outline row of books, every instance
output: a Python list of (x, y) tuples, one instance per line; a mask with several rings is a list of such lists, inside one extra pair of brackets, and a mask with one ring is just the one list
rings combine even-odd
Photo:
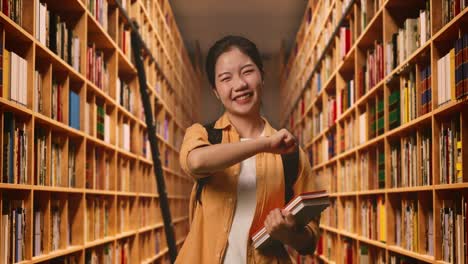
[(44, 250), (45, 240), (44, 242), (45, 237), (44, 232), (45, 232), (44, 227), (44, 213), (40, 210), (38, 210), (34, 212), (34, 227), (33, 248), (33, 256), (39, 256), (43, 254)]
[(369, 106), (369, 110), (367, 115), (368, 121), (368, 139), (371, 139), (375, 137), (383, 134), (385, 130), (384, 123), (384, 103), (383, 99), (378, 97), (376, 100), (376, 106), (371, 99), (371, 103)]
[(440, 211), (441, 230), (442, 242), (442, 260), (449, 263), (465, 263), (468, 252), (468, 245), (467, 241), (468, 235), (468, 230), (467, 228), (468, 224), (467, 211), (468, 207), (466, 194), (459, 194), (459, 199), (453, 200), (442, 200)]
[[(104, 105), (95, 105), (96, 109), (96, 114), (91, 113), (92, 109), (92, 103), (87, 101), (85, 104), (84, 119), (84, 132), (90, 135), (98, 135), (97, 131), (98, 129), (97, 125), (98, 119), (100, 123), (99, 128), (99, 137), (106, 142), (109, 143), (110, 137), (110, 130), (108, 130), (107, 125), (108, 123), (110, 126), (110, 116), (106, 115), (102, 116), (104, 108)], [(96, 127), (94, 126), (92, 121), (96, 121)], [(97, 108), (99, 107), (101, 108), (98, 114)]]
[(366, 65), (361, 68), (360, 77), (364, 82), (364, 87), (357, 88), (360, 90), (360, 95), (364, 95), (368, 91), (378, 84), (384, 77), (384, 71), (383, 67), (384, 63), (383, 48), (382, 43), (375, 41), (373, 47), (368, 49), (366, 52)]
[(111, 164), (110, 163), (110, 155), (103, 150), (96, 148), (94, 152), (94, 159), (91, 154), (86, 154), (86, 166), (85, 168), (86, 180), (85, 184), (86, 188), (93, 189), (106, 190), (110, 190), (110, 178), (111, 174), (110, 169)]
[(339, 93), (337, 97), (337, 114), (338, 118), (342, 114), (354, 104), (355, 100), (355, 90), (354, 77), (350, 80), (346, 81), (346, 85), (342, 88), (339, 91)]
[(14, 263), (23, 261), (25, 258), (25, 237), (26, 225), (25, 227), (27, 212), (23, 200), (10, 200), (4, 194), (2, 198), (2, 224), (1, 229), (2, 239), (0, 239), (0, 258), (2, 263)]
[(105, 134), (106, 126), (106, 118), (107, 116), (105, 110), (105, 106), (100, 104), (97, 104), (96, 107), (96, 134), (98, 139), (104, 140), (106, 136)]
[(313, 130), (313, 135), (319, 135), (325, 128), (324, 120), (324, 116), (322, 111), (320, 111), (314, 115), (313, 120), (313, 126), (312, 124)]
[[(85, 254), (85, 263), (88, 264), (97, 264), (101, 263), (105, 264), (122, 263), (128, 263), (128, 261), (126, 262), (122, 262), (121, 255), (122, 257), (122, 251), (120, 243), (117, 243), (116, 250), (116, 261), (113, 261), (114, 252), (113, 251), (113, 247), (109, 244), (107, 244), (99, 248), (96, 248), (88, 249)], [(128, 250), (128, 246), (127, 245), (126, 250)]]
[[(367, 112), (363, 111), (365, 112), (360, 113), (359, 116), (359, 137), (358, 142), (359, 144), (363, 144), (367, 142), (367, 125), (368, 123)], [(355, 133), (350, 133), (353, 134)]]
[[(120, 28), (119, 39), (119, 46), (124, 54), (129, 58), (131, 57), (131, 31), (129, 30), (122, 24)], [(145, 32), (144, 30), (140, 32)], [(146, 41), (145, 44), (146, 42), (148, 46), (148, 44)]]
[(360, 213), (361, 223), (361, 235), (367, 238), (380, 241), (386, 243), (386, 226), (387, 228), (386, 219), (385, 199), (383, 196), (379, 196), (371, 199), (363, 200), (361, 203)]
[(326, 83), (330, 78), (332, 74), (335, 70), (334, 59), (333, 55), (329, 54), (326, 54), (323, 60), (322, 65), (320, 76), (322, 79), (322, 84)]
[(355, 257), (353, 251), (354, 253), (353, 246), (353, 242), (351, 239), (345, 238), (343, 239), (342, 258), (343, 258), (341, 263), (346, 264), (352, 264), (354, 263), (354, 259)]
[(47, 3), (43, 3), (39, 0), (35, 0), (36, 5), (35, 14), (35, 36), (37, 40), (56, 54), (76, 70), (80, 71), (80, 40), (74, 32), (69, 23), (67, 24), (64, 18), (55, 12), (48, 10)]
[(398, 32), (392, 34), (392, 39), (385, 44), (387, 62), (386, 60), (385, 70), (386, 74), (390, 74), (392, 70), (402, 63), (414, 53), (417, 49), (425, 44), (431, 37), (430, 1), (426, 0), (424, 9), (419, 10), (419, 16), (406, 18), (403, 24), (403, 27), (398, 29)]
[(65, 92), (64, 89), (63, 84), (55, 80), (53, 80), (52, 85), (52, 92), (51, 96), (52, 106), (51, 117), (56, 120), (60, 122), (64, 121), (63, 100), (64, 96), (63, 93)]
[[(75, 187), (76, 181), (76, 147), (73, 142), (69, 142), (68, 149), (68, 163), (66, 173), (66, 175), (62, 175), (62, 162), (63, 144), (56, 138), (52, 143), (52, 147), (50, 161), (50, 176), (46, 180), (47, 170), (47, 142), (46, 135), (43, 129), (40, 128), (36, 130), (35, 146), (36, 145), (35, 176), (35, 183), (39, 185), (59, 186), (66, 187), (64, 186)], [(63, 177), (66, 177), (66, 182), (63, 182)]]
[(354, 158), (349, 158), (340, 163), (339, 174), (339, 179), (338, 181), (339, 185), (338, 190), (342, 192), (350, 192), (355, 191), (357, 190), (356, 181), (357, 175), (358, 177), (356, 162)]
[(374, 240), (378, 240), (378, 232), (380, 231), (381, 219), (378, 218), (378, 209), (377, 203), (377, 199), (368, 199), (361, 202), (361, 236)]
[(415, 70), (413, 67), (409, 72), (408, 76), (403, 76), (400, 83), (401, 87), (401, 101), (400, 99), (401, 105), (401, 123), (404, 124), (410, 122), (418, 117), (417, 109), (418, 111), (417, 104), (417, 98), (418, 94), (416, 84), (416, 77)]
[(52, 186), (63, 186), (62, 179), (62, 157), (63, 139), (61, 138), (54, 138), (51, 145), (50, 173), (51, 185)]
[(25, 106), (27, 106), (28, 102), (28, 80), (27, 76), (28, 68), (28, 61), (13, 51), (10, 51), (6, 49), (3, 49), (2, 44), (0, 44), (0, 56), (3, 61), (1, 66), (0, 64), (0, 71), (3, 75), (0, 79), (0, 85), (2, 89), (0, 89), (1, 95), (3, 97), (10, 100)]
[(109, 201), (100, 197), (87, 197), (86, 220), (86, 241), (92, 241), (110, 236), (109, 227), (109, 220), (110, 206)]
[[(395, 210), (395, 241), (396, 245), (408, 250), (434, 256), (434, 246), (433, 242), (434, 236), (434, 232), (433, 225), (434, 223), (432, 210), (426, 210), (423, 216), (424, 220), (420, 219), (421, 214), (418, 214), (418, 201), (411, 199), (401, 201), (401, 209)], [(420, 229), (424, 230), (422, 233)]]
[(105, 61), (104, 51), (97, 48), (95, 43), (90, 43), (87, 48), (87, 52), (86, 75), (87, 79), (94, 83), (95, 85), (106, 93), (110, 92), (109, 91), (109, 76), (107, 64)]
[(340, 59), (343, 59), (351, 49), (353, 39), (352, 32), (352, 31), (349, 24), (345, 24), (340, 27), (339, 35), (340, 43)]
[(366, 152), (361, 153), (359, 162), (360, 170), (360, 190), (369, 190), (380, 189), (385, 188), (385, 154), (383, 148), (379, 146)]
[[(45, 97), (47, 93), (47, 88), (44, 84), (42, 79), (42, 75), (37, 69), (34, 73), (34, 110), (39, 113), (46, 114), (46, 108), (51, 107), (51, 118), (52, 118), (60, 122), (64, 122), (64, 116), (63, 101), (66, 100), (65, 97), (66, 92), (64, 86), (63, 82), (60, 82), (55, 79), (52, 81), (51, 98), (51, 106), (46, 106), (45, 102), (48, 102)], [(68, 125), (73, 128), (80, 130), (80, 97), (79, 92), (74, 90), (70, 89), (68, 94), (68, 104), (69, 116)]]
[(43, 84), (42, 75), (40, 71), (36, 70), (34, 72), (34, 80), (33, 78), (34, 84), (33, 83), (34, 90), (34, 109), (33, 109), (35, 112), (44, 114), (44, 110), (43, 93), (44, 93), (43, 88)]
[(468, 68), (467, 64), (468, 56), (468, 34), (464, 34), (461, 38), (457, 39), (454, 43), (454, 47), (445, 55), (440, 58), (437, 62), (437, 69), (438, 103), (439, 106), (451, 101), (456, 100), (468, 95)]
[(327, 224), (326, 225), (333, 228), (337, 228), (338, 226), (338, 208), (336, 200), (330, 200), (330, 205), (322, 215), (322, 219), (324, 219), (320, 222)]
[(68, 99), (69, 105), (69, 126), (75, 129), (80, 130), (80, 94), (75, 91), (71, 89), (69, 91), (69, 101)]
[[(352, 117), (345, 120), (342, 125), (341, 134), (339, 138), (340, 138), (340, 152), (345, 152), (343, 151), (349, 150), (356, 146), (355, 135), (356, 123), (355, 119)], [(365, 125), (362, 126), (365, 127)]]
[[(401, 164), (401, 185), (401, 186), (406, 187), (411, 187), (418, 186), (418, 163), (417, 159), (418, 155), (417, 153), (418, 151), (416, 139), (416, 135), (412, 133), (412, 135), (402, 138)], [(397, 182), (397, 187), (400, 182)]]
[(124, 199), (120, 199), (118, 204), (119, 208), (118, 223), (118, 231), (121, 233), (129, 230), (130, 228), (130, 203), (128, 200)]
[(117, 103), (121, 105), (130, 112), (134, 113), (135, 109), (134, 100), (134, 94), (131, 89), (128, 83), (125, 82), (120, 80), (118, 77), (116, 86), (117, 90)]
[(9, 112), (4, 112), (3, 133), (3, 156), (2, 171), (3, 175), (2, 180), (3, 183), (20, 184), (24, 184), (28, 182), (28, 175), (27, 171), (28, 165), (28, 142), (29, 138), (28, 131), (24, 122), (16, 117), (13, 113)]
[(131, 140), (130, 125), (127, 123), (122, 123), (121, 130), (122, 137), (121, 140), (121, 147), (125, 150), (130, 152), (131, 150)]
[(363, 32), (366, 28), (370, 21), (371, 21), (382, 5), (383, 0), (360, 0), (360, 4), (361, 8), (360, 17), (361, 32)]
[(9, 0), (7, 1), (0, 1), (0, 8), (1, 12), (2, 12), (12, 20), (19, 25), (22, 26), (23, 22), (23, 16), (22, 12), (23, 8), (23, 0)]
[(36, 131), (35, 145), (36, 145), (36, 156), (35, 162), (36, 184), (41, 185), (49, 185), (46, 181), (47, 165), (47, 140), (46, 135), (44, 130), (40, 128), (39, 127)]
[(401, 205), (401, 210), (396, 210), (395, 215), (395, 241), (396, 245), (410, 251), (417, 252), (419, 251), (419, 245), (418, 229), (420, 226), (418, 219), (418, 200), (402, 200)]
[(332, 159), (337, 154), (336, 151), (336, 132), (334, 129), (327, 133), (326, 137), (327, 145), (326, 143), (327, 151), (327, 160)]
[(450, 184), (463, 182), (463, 173), (462, 150), (462, 141), (460, 127), (460, 121), (458, 117), (450, 121), (444, 122), (441, 125), (439, 140), (439, 148), (440, 152), (439, 165), (439, 180), (441, 184)]
[(455, 17), (459, 14), (467, 7), (468, 7), (468, 2), (465, 0), (443, 0), (441, 1), (442, 13), (442, 21), (443, 25), (444, 25), (448, 23)]
[(107, 0), (87, 0), (87, 7), (91, 14), (98, 22), (104, 29), (106, 32), (108, 28), (108, 5)]
[[(63, 217), (61, 209), (64, 205), (63, 201), (53, 200), (51, 203), (51, 210), (50, 227), (46, 229), (45, 227), (46, 221), (45, 222), (46, 215), (45, 217), (43, 210), (37, 209), (34, 211), (33, 228), (34, 226), (33, 235), (33, 256), (39, 256), (45, 253), (46, 247), (46, 241), (49, 241), (49, 247), (50, 251), (56, 251), (56, 250), (68, 247), (71, 243), (71, 235), (68, 216)], [(61, 240), (61, 232), (65, 231), (64, 232), (65, 240)], [(50, 232), (50, 234), (46, 234), (46, 232)], [(45, 240), (47, 236), (48, 240)]]
[(419, 85), (421, 90), (419, 91), (421, 100), (420, 113), (420, 115), (423, 115), (432, 111), (432, 85), (431, 70), (431, 66), (429, 65), (427, 66), (421, 70), (420, 74), (420, 78), (421, 80)]
[[(134, 189), (135, 182), (130, 180), (131, 178), (131, 173), (133, 169), (134, 165), (130, 160), (125, 159), (121, 159), (120, 162), (118, 171), (117, 176), (119, 180), (118, 181), (118, 190), (123, 191), (134, 191), (135, 187)], [(162, 158), (161, 162), (164, 163), (164, 161)]]
[(349, 199), (347, 199), (343, 201), (343, 227), (342, 229), (350, 233), (355, 233), (355, 225), (354, 220), (355, 218), (356, 206), (355, 202)]
[[(401, 151), (399, 142), (390, 146), (391, 150), (391, 157), (390, 161), (391, 185), (393, 187), (411, 187), (423, 185), (428, 185), (432, 184), (432, 174), (431, 170), (432, 166), (432, 139), (430, 133), (426, 133), (421, 135), (421, 142), (419, 148), (416, 141), (416, 135), (411, 135), (407, 137), (403, 137), (402, 140)], [(418, 159), (422, 163), (418, 167)], [(419, 178), (418, 172), (421, 174)]]
[[(304, 145), (308, 143), (312, 140), (312, 120), (306, 120), (302, 128), (301, 126), (298, 132), (298, 136), (297, 138), (299, 139), (300, 143)], [(180, 148), (181, 142), (181, 137), (180, 135), (176, 135), (175, 141), (174, 144), (176, 148)]]
[[(465, 33), (464, 35), (455, 41), (454, 46), (455, 59), (454, 66), (451, 60), (451, 66), (450, 71), (454, 68), (455, 74), (455, 98), (459, 99), (468, 95), (468, 33)], [(453, 86), (451, 89), (453, 90)]]
[(369, 263), (376, 264), (384, 264), (386, 263), (385, 258), (385, 251), (381, 250), (372, 250), (368, 245), (362, 244), (361, 243), (359, 250), (359, 263), (362, 264), (371, 264)]

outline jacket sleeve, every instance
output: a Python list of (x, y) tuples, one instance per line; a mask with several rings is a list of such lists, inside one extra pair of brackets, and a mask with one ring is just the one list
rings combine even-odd
[[(306, 192), (316, 191), (316, 179), (312, 173), (312, 169), (309, 162), (308, 158), (304, 151), (300, 147), (299, 152), (299, 162), (298, 177), (294, 185), (294, 189), (295, 195)], [(303, 249), (297, 251), (302, 255), (310, 255), (314, 254), (318, 240), (321, 235), (321, 232), (319, 227), (320, 219), (320, 215), (307, 224), (304, 231), (310, 235), (310, 242), (309, 246)]]
[(200, 124), (196, 123), (191, 126), (187, 129), (181, 146), (179, 160), (182, 169), (185, 173), (189, 175), (194, 179), (196, 179), (195, 175), (192, 173), (188, 167), (188, 161), (187, 161), (189, 153), (193, 150), (200, 147), (210, 145), (208, 140), (208, 136), (205, 128)]

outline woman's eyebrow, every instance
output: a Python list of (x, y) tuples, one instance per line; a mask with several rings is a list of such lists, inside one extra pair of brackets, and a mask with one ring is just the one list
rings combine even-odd
[(253, 64), (251, 63), (249, 63), (241, 67), (241, 70), (248, 67), (252, 66), (253, 68)]
[(219, 78), (223, 75), (231, 73), (229, 72), (223, 72), (219, 74), (218, 75), (217, 77)]

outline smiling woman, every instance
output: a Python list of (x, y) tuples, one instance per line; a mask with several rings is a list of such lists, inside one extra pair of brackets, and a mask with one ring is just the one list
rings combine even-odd
[[(211, 127), (221, 133), (222, 138), (219, 144), (214, 144), (210, 135), (211, 130), (199, 124), (195, 124), (187, 129), (180, 151), (180, 163), (185, 172), (192, 176), (197, 182), (191, 196), (191, 229), (177, 259), (178, 263), (291, 263), (283, 245), (288, 245), (303, 254), (313, 254), (319, 233), (317, 219), (305, 226), (298, 226), (289, 212), (280, 210), (285, 204), (286, 182), (292, 182), (285, 177), (285, 173), (282, 155), (298, 152), (297, 175), (292, 192), (297, 194), (313, 190), (313, 182), (310, 165), (304, 152), (299, 148), (293, 135), (285, 129), (278, 131), (271, 127), (268, 121), (260, 115), (261, 97), (264, 88), (263, 75), (263, 65), (258, 51), (254, 43), (245, 38), (237, 36), (228, 36), (214, 43), (207, 55), (206, 72), (214, 93), (224, 106), (225, 112)], [(277, 243), (261, 251), (253, 249), (250, 237), (252, 233), (264, 226)], [(203, 189), (196, 188), (203, 182)]]

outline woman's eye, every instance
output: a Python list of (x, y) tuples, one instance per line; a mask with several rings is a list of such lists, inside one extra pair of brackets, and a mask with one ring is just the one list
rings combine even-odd
[(247, 74), (252, 72), (254, 70), (248, 70), (244, 71), (244, 74)]
[(231, 79), (228, 77), (226, 78), (221, 79), (221, 82), (229, 81)]

